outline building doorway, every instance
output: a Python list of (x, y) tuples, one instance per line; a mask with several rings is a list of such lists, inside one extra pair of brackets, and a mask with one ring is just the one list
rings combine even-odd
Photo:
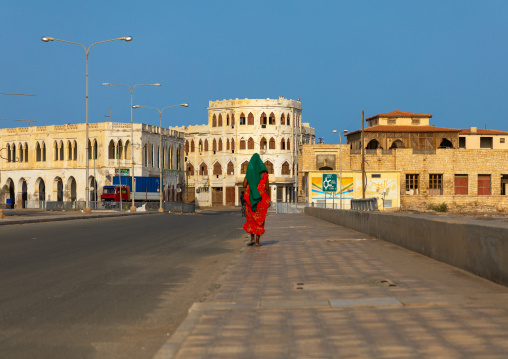
[(22, 186), (21, 204), (21, 208), (26, 208), (26, 202), (28, 198), (27, 183), (25, 179), (22, 179), (22, 183), (21, 188)]
[(501, 195), (508, 195), (508, 176), (507, 174), (503, 174), (502, 176), (501, 174)]

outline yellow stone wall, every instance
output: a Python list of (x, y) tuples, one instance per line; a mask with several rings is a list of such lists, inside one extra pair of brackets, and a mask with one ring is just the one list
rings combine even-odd
[[(369, 174), (378, 171), (392, 171), (400, 173), (400, 203), (402, 208), (409, 209), (427, 209), (429, 204), (439, 204), (446, 202), (450, 210), (471, 211), (508, 211), (508, 196), (501, 194), (502, 181), (508, 186), (508, 150), (482, 149), (437, 149), (434, 154), (413, 154), (413, 149), (400, 149), (389, 151), (379, 149), (366, 151), (365, 160), (365, 169)], [(316, 171), (316, 159), (319, 154), (333, 154), (339, 159), (339, 145), (305, 145), (300, 148), (302, 162), (300, 166), (303, 172), (299, 174), (299, 181), (303, 184), (305, 172)], [(361, 154), (352, 154), (346, 145), (342, 145), (342, 171), (360, 171), (362, 160)], [(443, 195), (431, 195), (429, 189), (429, 174), (443, 174)], [(455, 174), (468, 174), (468, 195), (455, 195)], [(420, 194), (416, 195), (406, 195), (406, 174), (418, 174)], [(478, 175), (491, 175), (491, 195), (478, 195)], [(299, 201), (305, 202), (305, 192), (301, 191), (299, 195)], [(334, 171), (338, 170), (340, 164), (337, 160)]]

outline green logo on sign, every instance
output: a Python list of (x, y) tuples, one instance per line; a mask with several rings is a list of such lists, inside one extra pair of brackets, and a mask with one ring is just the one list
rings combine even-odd
[(124, 176), (128, 176), (130, 171), (128, 170), (130, 169), (117, 169), (119, 168), (115, 169), (116, 176), (117, 175)]
[(337, 174), (323, 174), (322, 181), (322, 188), (324, 192), (336, 192), (337, 190)]

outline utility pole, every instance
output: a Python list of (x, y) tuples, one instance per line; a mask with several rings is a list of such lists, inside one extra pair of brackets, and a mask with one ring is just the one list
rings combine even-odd
[(365, 157), (364, 138), (364, 110), (362, 110), (362, 122), (361, 141), (361, 147), (362, 161), (361, 165), (362, 175), (362, 198), (366, 199), (365, 198)]

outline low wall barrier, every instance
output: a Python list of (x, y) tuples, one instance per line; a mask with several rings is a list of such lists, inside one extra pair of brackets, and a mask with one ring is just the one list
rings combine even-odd
[(324, 220), (400, 246), (472, 273), (508, 287), (508, 223), (498, 223), (436, 217), (428, 215), (417, 215), (393, 213), (327, 209), (312, 207), (305, 207), (305, 213)]
[[(44, 209), (49, 211), (78, 210), (83, 210), (86, 206), (86, 201), (75, 201), (71, 202), (67, 201), (26, 201), (25, 208), (31, 208)], [(92, 210), (114, 210), (129, 211), (133, 203), (129, 201), (118, 202), (106, 201), (104, 202), (100, 201), (90, 201), (89, 205)], [(166, 211), (188, 213), (195, 213), (195, 203), (171, 202), (163, 202), (163, 209)], [(135, 202), (135, 207), (143, 207), (144, 205), (145, 210), (155, 211), (160, 208), (160, 202)]]

